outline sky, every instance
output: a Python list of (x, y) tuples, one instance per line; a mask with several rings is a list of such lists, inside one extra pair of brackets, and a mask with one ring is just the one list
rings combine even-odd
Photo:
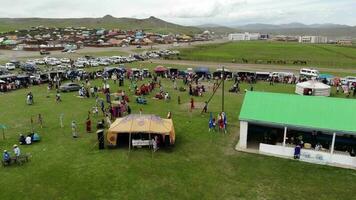
[(173, 0), (72, 0), (0, 0), (0, 17), (18, 18), (23, 17), (61, 18), (102, 17), (107, 14), (117, 17), (126, 17), (145, 18), (153, 16), (175, 23), (186, 25), (217, 24), (231, 26), (255, 23), (281, 24), (294, 22), (298, 22), (306, 24), (325, 23), (330, 23), (351, 25), (356, 26), (356, 0)]

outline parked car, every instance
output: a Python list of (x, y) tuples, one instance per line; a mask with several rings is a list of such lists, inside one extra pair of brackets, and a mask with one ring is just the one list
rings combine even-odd
[(21, 63), (20, 61), (16, 60), (10, 60), (11, 61), (8, 63), (12, 63), (16, 66), (14, 67), (20, 67)]
[(99, 65), (99, 63), (95, 61), (90, 61), (89, 65), (92, 67), (98, 67)]
[(60, 86), (60, 91), (63, 92), (79, 91), (81, 87), (79, 84), (73, 83), (65, 83)]
[(16, 68), (15, 64), (11, 63), (6, 63), (5, 66), (6, 69), (9, 70), (14, 70)]
[(60, 62), (65, 63), (70, 63), (70, 59), (66, 58), (62, 58), (61, 57)]
[(37, 68), (36, 64), (32, 63), (25, 63), (21, 65), (20, 68), (21, 70), (29, 72), (35, 72)]
[(51, 53), (48, 51), (44, 50), (40, 50), (40, 55), (49, 55)]
[(44, 60), (38, 59), (32, 60), (36, 63), (35, 64), (41, 65), (45, 64)]

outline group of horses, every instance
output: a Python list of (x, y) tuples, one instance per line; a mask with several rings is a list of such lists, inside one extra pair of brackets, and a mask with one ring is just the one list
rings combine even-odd
[[(249, 60), (245, 58), (242, 58), (240, 59), (241, 63), (246, 64), (250, 63), (259, 64), (286, 64), (291, 63), (295, 65), (307, 65), (308, 63), (307, 61), (303, 60), (295, 60), (291, 61), (281, 60), (259, 60), (249, 61)], [(232, 62), (235, 63), (237, 62), (236, 59), (233, 59)]]

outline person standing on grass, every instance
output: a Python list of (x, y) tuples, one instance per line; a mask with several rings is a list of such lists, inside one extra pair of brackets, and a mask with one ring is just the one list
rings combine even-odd
[(90, 133), (91, 131), (91, 120), (89, 116), (88, 117), (86, 121), (86, 129), (87, 133)]
[(4, 150), (3, 157), (4, 164), (5, 163), (10, 164), (11, 160), (11, 156), (10, 155), (7, 151), (8, 150)]
[(194, 103), (194, 99), (192, 97), (190, 103), (191, 104), (190, 109), (193, 110), (195, 108)]
[(207, 113), (208, 107), (208, 103), (206, 100), (205, 103), (204, 107), (202, 111), (202, 113)]
[(13, 146), (13, 150), (16, 157), (17, 160), (21, 154), (20, 148), (15, 144)]
[(43, 128), (43, 119), (41, 114), (38, 114), (38, 122), (40, 126), (40, 128)]
[(105, 108), (104, 101), (102, 100), (100, 100), (100, 104), (101, 110), (104, 116), (105, 116)]
[(73, 120), (71, 124), (72, 132), (72, 137), (74, 138), (78, 138), (77, 131), (77, 126), (75, 121)]

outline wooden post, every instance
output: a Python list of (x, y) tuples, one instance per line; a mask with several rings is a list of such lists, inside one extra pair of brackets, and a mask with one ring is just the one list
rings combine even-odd
[(284, 127), (284, 132), (283, 143), (283, 147), (285, 147), (286, 143), (287, 131), (287, 127)]
[(223, 65), (222, 68), (222, 112), (224, 112), (224, 95), (225, 83), (224, 85), (225, 81), (225, 69)]

